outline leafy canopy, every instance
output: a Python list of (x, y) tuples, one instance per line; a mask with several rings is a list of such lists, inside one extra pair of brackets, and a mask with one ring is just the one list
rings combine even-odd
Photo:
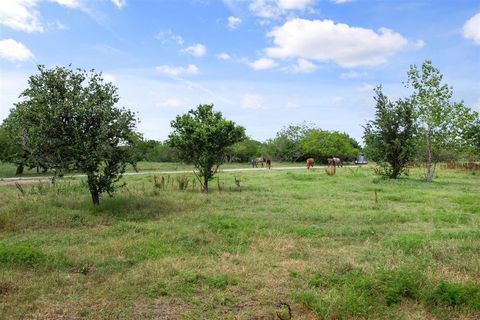
[(114, 190), (114, 183), (120, 179), (128, 163), (134, 164), (133, 142), (137, 135), (135, 131), (136, 121), (134, 114), (126, 109), (119, 109), (114, 106), (119, 100), (116, 87), (109, 83), (105, 83), (100, 73), (78, 69), (74, 70), (64, 67), (57, 67), (53, 69), (47, 69), (43, 66), (38, 66), (39, 73), (30, 77), (27, 88), (21, 94), (23, 100), (15, 105), (7, 121), (7, 126), (16, 137), (24, 151), (24, 162), (29, 165), (39, 165), (44, 168), (54, 168), (61, 172), (68, 171), (78, 171), (87, 174), (88, 186), (94, 203), (98, 205), (100, 193), (112, 194)]
[(187, 114), (177, 116), (171, 123), (173, 131), (169, 136), (170, 145), (178, 150), (180, 158), (189, 163), (193, 163), (197, 171), (196, 173), (203, 186), (204, 191), (208, 193), (208, 181), (212, 179), (218, 168), (224, 162), (224, 157), (229, 147), (236, 143), (245, 139), (245, 129), (231, 121), (224, 119), (221, 113), (213, 111), (213, 104), (203, 104), (194, 109), (190, 110)]
[(398, 177), (405, 169), (408, 164), (413, 158), (415, 154), (415, 136), (416, 130), (413, 105), (409, 99), (402, 99), (392, 102), (383, 94), (381, 86), (375, 89), (376, 112), (374, 120), (369, 121), (364, 128), (364, 140), (366, 144), (366, 151), (370, 159), (378, 162), (384, 168), (384, 175), (394, 179)]

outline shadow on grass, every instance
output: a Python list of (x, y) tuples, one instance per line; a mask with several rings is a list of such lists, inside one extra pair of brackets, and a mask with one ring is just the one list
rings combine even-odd
[(116, 196), (102, 199), (102, 200), (99, 206), (94, 206), (90, 203), (88, 203), (89, 211), (92, 215), (112, 217), (119, 221), (146, 221), (163, 217), (173, 213), (177, 214), (184, 211), (188, 207), (185, 202), (180, 202), (164, 199), (136, 196)]

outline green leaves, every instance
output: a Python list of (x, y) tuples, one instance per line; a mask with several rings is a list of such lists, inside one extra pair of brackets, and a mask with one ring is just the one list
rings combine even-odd
[(198, 172), (198, 175), (202, 180), (204, 191), (208, 193), (208, 181), (212, 179), (219, 165), (223, 163), (225, 154), (228, 148), (234, 144), (245, 139), (245, 129), (231, 121), (224, 119), (221, 113), (213, 111), (213, 105), (204, 104), (199, 106), (195, 109), (190, 110), (187, 114), (177, 116), (175, 120), (170, 123), (174, 131), (169, 135), (170, 145), (179, 150), (180, 157), (185, 161), (193, 163)]
[(360, 151), (358, 145), (355, 140), (350, 137), (345, 133), (341, 133), (336, 131), (331, 132), (318, 129), (311, 129), (299, 142), (302, 152), (306, 155), (322, 159), (325, 159), (332, 156), (337, 156), (343, 159), (348, 158), (354, 158), (358, 153)]
[(408, 80), (406, 86), (412, 88), (413, 92), (410, 98), (415, 108), (416, 121), (419, 128), (419, 137), (422, 142), (423, 148), (422, 147), (423, 156), (427, 165), (426, 180), (432, 181), (435, 170), (435, 163), (443, 159), (441, 153), (447, 150), (459, 152), (462, 147), (463, 141), (463, 133), (467, 130), (468, 124), (472, 123), (474, 117), (473, 112), (464, 105), (463, 102), (459, 103), (450, 102), (453, 95), (452, 88), (442, 82), (443, 76), (430, 60), (426, 60), (422, 65), (420, 71), (415, 65), (411, 66), (408, 72)]
[(135, 136), (136, 119), (131, 111), (113, 107), (118, 101), (117, 88), (110, 83), (104, 83), (100, 73), (78, 69), (74, 70), (64, 67), (57, 67), (53, 69), (47, 69), (43, 66), (38, 66), (39, 73), (30, 77), (28, 87), (20, 94), (24, 100), (16, 104), (6, 121), (6, 128), (16, 139), (23, 151), (22, 158), (18, 161), (31, 167), (38, 166), (47, 169), (55, 169), (61, 171), (79, 171), (87, 174), (89, 187), (94, 204), (98, 204), (100, 194), (104, 192), (111, 194), (114, 190), (114, 183), (120, 179), (127, 163), (134, 163), (133, 151), (132, 147)]
[(398, 177), (405, 169), (409, 161), (413, 159), (415, 151), (415, 136), (416, 130), (414, 114), (414, 108), (411, 100), (407, 99), (401, 99), (392, 102), (383, 94), (381, 86), (375, 89), (376, 96), (374, 98), (376, 102), (376, 108), (375, 119), (368, 122), (364, 128), (364, 138), (368, 155), (373, 160), (379, 162), (384, 169), (384, 175), (394, 179)]

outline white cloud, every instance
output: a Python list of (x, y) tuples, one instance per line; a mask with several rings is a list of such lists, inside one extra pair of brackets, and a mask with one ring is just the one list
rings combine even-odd
[(355, 27), (340, 23), (337, 24), (330, 20), (309, 20), (296, 18), (289, 21), (266, 34), (272, 38), (275, 46), (265, 49), (266, 54), (273, 58), (288, 58), (293, 57), (309, 59), (320, 61), (333, 61), (344, 67), (369, 66), (379, 65), (386, 62), (389, 57), (409, 43), (403, 36), (389, 29), (381, 28), (378, 33), (370, 29)]
[(424, 47), (425, 47), (426, 44), (425, 41), (420, 39), (421, 40), (417, 40), (415, 43), (415, 47), (416, 49), (420, 49)]
[(40, 20), (40, 14), (36, 9), (35, 11), (36, 0), (10, 0), (8, 1), (2, 1), (0, 8), (0, 24), (4, 25), (11, 28), (15, 30), (23, 31), (28, 33), (37, 32), (43, 32), (44, 30)]
[[(81, 1), (77, 0), (51, 0), (49, 1), (57, 3), (60, 5), (70, 8), (74, 8), (74, 9), (82, 7), (81, 6)], [(115, 0), (111, 0), (113, 1)]]
[(285, 108), (290, 109), (298, 108), (300, 107), (299, 104), (296, 103), (291, 101), (288, 101), (285, 106)]
[(159, 73), (171, 76), (178, 76), (186, 74), (187, 75), (195, 75), (199, 73), (199, 71), (198, 67), (192, 64), (191, 64), (186, 67), (165, 65), (157, 66), (156, 69)]
[(168, 29), (169, 30), (164, 30), (159, 32), (155, 37), (156, 39), (160, 40), (162, 44), (164, 44), (170, 41), (174, 41), (176, 43), (181, 46), (184, 44), (184, 40), (182, 36), (175, 34), (172, 30)]
[(341, 73), (340, 78), (346, 80), (351, 79), (355, 79), (359, 78), (364, 77), (368, 74), (364, 72), (359, 72), (352, 70), (344, 73)]
[(205, 55), (207, 51), (207, 48), (202, 44), (195, 44), (184, 49), (180, 50), (180, 52), (190, 54), (197, 57), (200, 57)]
[(472, 39), (475, 43), (480, 45), (480, 12), (479, 12), (468, 20), (464, 25), (463, 28), (463, 34), (465, 38)]
[(286, 10), (303, 10), (314, 3), (316, 1), (314, 0), (278, 0), (278, 7), (279, 7)]
[[(42, 32), (45, 30), (42, 22), (42, 17), (40, 13), (36, 8), (38, 3), (42, 1), (46, 2), (46, 1), (58, 4), (58, 5), (72, 9), (78, 9), (86, 13), (94, 19), (98, 21), (102, 18), (100, 13), (88, 7), (89, 1), (85, 0), (3, 0), (0, 9), (0, 24), (13, 29), (29, 33), (36, 32)], [(119, 8), (126, 4), (126, 0), (110, 0)], [(49, 21), (47, 25), (51, 24)]]
[(242, 21), (240, 18), (233, 16), (229, 16), (228, 19), (228, 27), (233, 30), (233, 29), (237, 29), (240, 25)]
[(217, 54), (216, 57), (221, 60), (230, 60), (231, 58), (231, 57), (228, 53), (224, 52)]
[(304, 10), (313, 4), (316, 0), (252, 0), (249, 6), (249, 10), (256, 16), (269, 19), (273, 18), (277, 18), (288, 13), (289, 10)]
[(34, 57), (31, 51), (23, 44), (12, 39), (7, 39), (3, 40), (0, 40), (0, 58), (8, 60), (13, 62), (18, 61), (25, 61), (33, 58)]
[(123, 8), (126, 4), (126, 0), (111, 0), (114, 5), (119, 9)]
[(355, 1), (353, 0), (330, 0), (336, 4), (341, 4)]
[(302, 58), (297, 60), (297, 64), (293, 65), (291, 71), (294, 73), (310, 73), (316, 70), (317, 69), (316, 65), (309, 61), (305, 59)]
[(163, 101), (164, 102), (157, 103), (158, 108), (159, 107), (178, 108), (184, 105), (184, 104), (181, 100), (173, 98), (170, 98)]
[(241, 107), (245, 109), (259, 109), (263, 107), (263, 99), (258, 95), (251, 94), (247, 94), (243, 96), (242, 100)]
[(256, 60), (247, 64), (251, 65), (249, 66), (256, 70), (265, 70), (273, 68), (279, 65), (273, 60), (268, 58), (261, 58), (257, 60)]

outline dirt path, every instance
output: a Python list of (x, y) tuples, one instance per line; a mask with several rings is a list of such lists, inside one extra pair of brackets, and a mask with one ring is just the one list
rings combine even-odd
[[(48, 183), (51, 181), (51, 177), (13, 177), (11, 178), (0, 178), (0, 186), (15, 186), (17, 183), (21, 185), (29, 185), (43, 183)], [(152, 171), (134, 172), (130, 172), (124, 173), (124, 176), (142, 175), (163, 174), (180, 174), (193, 173), (193, 170), (178, 170), (176, 171)], [(230, 169), (220, 169), (219, 172), (233, 172), (256, 171), (263, 171), (268, 170), (265, 168), (234, 168)], [(306, 170), (305, 166), (292, 166), (290, 167), (272, 167), (271, 170)], [(76, 174), (78, 175), (65, 175), (62, 179), (70, 179), (83, 178), (87, 175)], [(326, 168), (326, 166), (318, 166), (314, 168)], [(357, 167), (355, 166), (343, 166), (346, 167)]]

